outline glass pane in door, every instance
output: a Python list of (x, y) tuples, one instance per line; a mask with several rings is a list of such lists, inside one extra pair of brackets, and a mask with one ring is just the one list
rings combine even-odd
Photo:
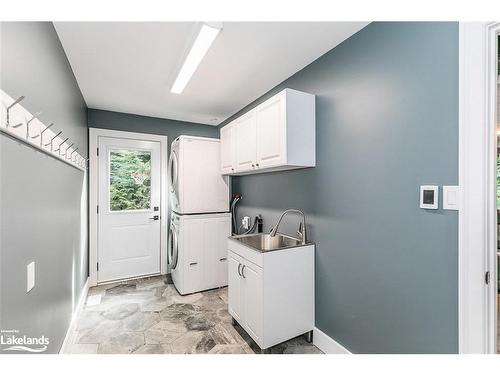
[(110, 151), (110, 172), (109, 199), (111, 211), (136, 210), (150, 209), (151, 205), (151, 152), (147, 151), (117, 150)]

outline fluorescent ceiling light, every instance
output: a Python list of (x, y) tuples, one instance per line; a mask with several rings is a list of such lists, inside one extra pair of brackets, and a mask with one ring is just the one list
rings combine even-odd
[(201, 29), (180, 71), (171, 89), (171, 93), (180, 94), (182, 92), (196, 70), (205, 55), (220, 31), (220, 29), (203, 24)]

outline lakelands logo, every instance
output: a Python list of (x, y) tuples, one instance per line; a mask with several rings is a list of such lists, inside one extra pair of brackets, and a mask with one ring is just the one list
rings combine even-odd
[(49, 339), (43, 335), (38, 337), (32, 337), (24, 335), (20, 335), (20, 332), (17, 330), (0, 330), (0, 346), (2, 351), (22, 351), (34, 353), (40, 353), (46, 351), (49, 343)]

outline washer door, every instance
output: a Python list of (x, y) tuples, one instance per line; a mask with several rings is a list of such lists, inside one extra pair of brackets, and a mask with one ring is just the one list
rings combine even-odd
[(170, 230), (170, 234), (169, 239), (167, 257), (168, 263), (170, 266), (172, 271), (176, 268), (178, 260), (178, 243), (177, 230), (176, 226), (172, 223), (171, 222)]
[(178, 160), (176, 152), (172, 151), (170, 155), (169, 164), (169, 181), (172, 206), (175, 209), (178, 205)]

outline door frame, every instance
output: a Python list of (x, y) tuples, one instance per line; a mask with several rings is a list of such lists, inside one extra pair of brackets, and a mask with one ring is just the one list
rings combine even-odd
[(89, 235), (89, 286), (96, 286), (98, 283), (98, 274), (97, 270), (98, 256), (98, 216), (97, 212), (98, 196), (98, 185), (99, 167), (97, 151), (98, 143), (98, 139), (100, 136), (151, 141), (160, 142), (160, 274), (167, 274), (167, 255), (166, 251), (167, 239), (167, 222), (166, 224), (168, 210), (167, 187), (167, 175), (168, 157), (167, 153), (168, 145), (168, 137), (164, 135), (149, 134), (143, 133), (113, 130), (98, 128), (89, 128)]
[[(500, 30), (500, 23), (460, 22), (459, 27), (459, 183), (462, 191), (459, 215), (459, 291), (458, 299), (459, 339), (459, 353), (496, 353), (496, 324), (497, 264), (496, 191), (496, 117), (495, 108), (497, 79), (496, 64), (496, 38)], [(490, 284), (485, 283), (485, 274), (490, 271)]]

